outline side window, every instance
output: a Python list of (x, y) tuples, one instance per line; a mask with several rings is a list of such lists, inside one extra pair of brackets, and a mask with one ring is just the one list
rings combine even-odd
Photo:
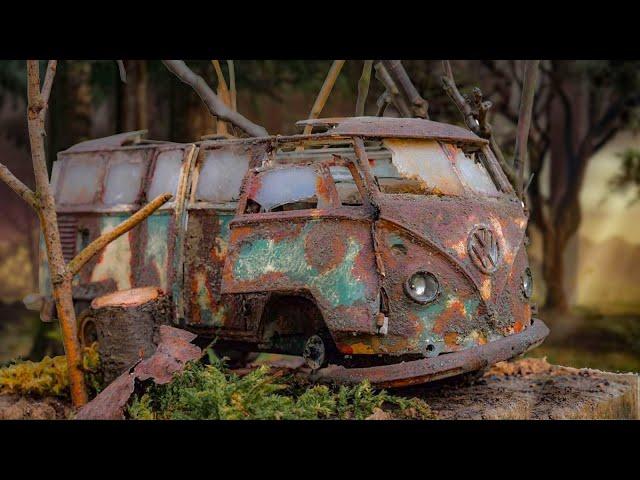
[(100, 188), (103, 165), (103, 159), (99, 155), (93, 154), (76, 155), (62, 159), (65, 163), (59, 183), (58, 192), (58, 202), (62, 205), (84, 205), (94, 203)]
[(107, 173), (103, 198), (103, 203), (109, 206), (121, 204), (132, 204), (137, 202), (140, 193), (143, 177), (145, 172), (144, 153), (139, 151), (133, 152), (117, 152), (109, 160), (107, 166)]
[(253, 181), (254, 193), (249, 196), (245, 213), (256, 213), (312, 209), (318, 208), (318, 199), (317, 188), (320, 178), (312, 167), (292, 167), (269, 170), (258, 174)]
[(466, 153), (459, 149), (454, 147), (455, 149), (454, 157), (457, 169), (461, 179), (467, 186), (476, 192), (494, 196), (500, 195), (497, 188), (485, 166), (486, 159), (483, 158), (483, 153), (478, 151)]
[(152, 180), (147, 192), (147, 199), (151, 200), (165, 192), (171, 193), (175, 196), (179, 180), (184, 152), (181, 150), (170, 150), (159, 153), (156, 162)]
[(215, 203), (224, 203), (238, 200), (243, 178), (248, 169), (249, 161), (248, 155), (238, 155), (232, 151), (221, 149), (216, 149), (204, 152), (202, 159), (202, 163), (200, 167), (195, 195), (195, 201), (201, 201)]

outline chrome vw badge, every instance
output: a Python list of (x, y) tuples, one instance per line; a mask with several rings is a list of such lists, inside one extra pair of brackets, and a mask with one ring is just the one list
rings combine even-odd
[(477, 225), (471, 232), (468, 239), (468, 254), (476, 266), (483, 272), (490, 275), (498, 269), (500, 261), (500, 250), (498, 240), (494, 232), (489, 228), (482, 225)]

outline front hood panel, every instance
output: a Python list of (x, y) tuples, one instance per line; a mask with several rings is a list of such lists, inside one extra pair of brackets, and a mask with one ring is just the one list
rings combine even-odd
[(519, 202), (504, 198), (500, 199), (485, 197), (480, 199), (456, 197), (392, 195), (387, 194), (379, 196), (380, 221), (391, 224), (406, 231), (420, 241), (424, 242), (441, 251), (469, 280), (475, 287), (490, 310), (494, 309), (504, 289), (523, 241), (527, 222), (527, 218)]

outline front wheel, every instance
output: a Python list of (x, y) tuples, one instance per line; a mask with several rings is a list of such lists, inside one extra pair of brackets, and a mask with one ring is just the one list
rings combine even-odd
[(324, 340), (318, 335), (313, 335), (307, 339), (304, 346), (302, 355), (306, 365), (313, 371), (317, 370), (325, 365), (327, 357), (327, 351)]

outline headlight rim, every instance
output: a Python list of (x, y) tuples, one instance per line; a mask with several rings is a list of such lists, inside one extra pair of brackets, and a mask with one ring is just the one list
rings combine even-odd
[[(533, 293), (533, 276), (530, 267), (526, 267), (521, 277), (521, 290), (524, 298), (528, 300), (532, 297)], [(529, 287), (527, 289), (527, 279), (529, 283)]]
[[(419, 304), (424, 305), (431, 303), (437, 299), (440, 294), (441, 289), (440, 287), (440, 283), (436, 275), (426, 270), (417, 270), (408, 276), (404, 283), (404, 291), (408, 298), (415, 302)], [(410, 284), (412, 278), (419, 274), (427, 277), (431, 277), (435, 283), (435, 292), (430, 298), (426, 299), (421, 299), (414, 296)]]

